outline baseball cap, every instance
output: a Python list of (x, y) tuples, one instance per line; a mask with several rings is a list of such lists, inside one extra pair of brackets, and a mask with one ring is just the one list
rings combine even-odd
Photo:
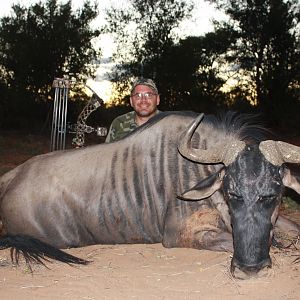
[(131, 93), (132, 93), (136, 86), (139, 85), (144, 85), (149, 87), (153, 90), (158, 94), (158, 90), (156, 86), (156, 85), (152, 79), (144, 78), (139, 78), (135, 80), (132, 86)]

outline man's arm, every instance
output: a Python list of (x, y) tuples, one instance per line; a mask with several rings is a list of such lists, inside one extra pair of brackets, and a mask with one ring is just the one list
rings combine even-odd
[(107, 135), (105, 141), (105, 143), (109, 143), (113, 141), (114, 140), (115, 126), (115, 121), (117, 120), (113, 120), (113, 122), (112, 122)]
[(137, 126), (135, 123), (135, 115), (134, 111), (127, 113), (117, 117), (114, 119), (111, 125), (107, 136), (105, 142), (107, 143), (115, 141), (120, 139), (135, 129)]

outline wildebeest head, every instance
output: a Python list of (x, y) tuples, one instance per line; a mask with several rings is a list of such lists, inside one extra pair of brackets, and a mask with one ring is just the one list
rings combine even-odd
[(292, 188), (299, 193), (300, 186), (298, 181), (292, 177), (290, 171), (282, 165), (286, 162), (295, 163), (300, 163), (300, 148), (283, 142), (270, 140), (259, 143), (252, 143), (248, 144), (243, 141), (229, 139), (223, 144), (214, 149), (198, 149), (192, 148), (191, 143), (192, 135), (204, 116), (200, 115), (188, 129), (181, 140), (178, 149), (183, 156), (198, 163), (222, 163), (226, 166), (218, 172), (205, 179), (190, 190), (184, 192), (181, 198), (198, 200), (209, 197), (216, 191), (221, 189), (228, 207), (230, 218), (226, 223), (231, 223), (232, 228), (234, 252), (231, 264), (231, 271), (234, 276), (240, 278), (245, 278), (263, 271), (265, 267), (271, 267), (271, 261), (269, 253), (273, 232), (273, 228), (277, 218), (279, 206), (284, 192), (284, 185)]

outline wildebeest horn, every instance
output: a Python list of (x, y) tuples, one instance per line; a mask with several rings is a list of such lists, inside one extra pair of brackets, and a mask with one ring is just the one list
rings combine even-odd
[(191, 142), (192, 136), (198, 126), (203, 118), (204, 114), (200, 114), (182, 135), (179, 142), (178, 149), (181, 154), (185, 157), (193, 161), (201, 163), (223, 163), (227, 166), (234, 161), (237, 156), (239, 152), (243, 150), (245, 146), (245, 142), (236, 140), (231, 141), (227, 141), (217, 147), (210, 149), (196, 149), (191, 147)]
[(284, 142), (281, 141), (267, 140), (260, 143), (259, 148), (262, 153), (269, 162), (270, 162), (274, 165), (280, 166), (284, 163), (300, 163), (300, 147)]

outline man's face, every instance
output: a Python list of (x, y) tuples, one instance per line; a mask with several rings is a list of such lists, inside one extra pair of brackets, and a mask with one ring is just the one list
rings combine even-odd
[(137, 85), (131, 95), (130, 99), (130, 103), (133, 108), (138, 116), (143, 117), (151, 117), (155, 114), (160, 100), (159, 95), (157, 95), (155, 91), (150, 88), (149, 86), (143, 85)]

